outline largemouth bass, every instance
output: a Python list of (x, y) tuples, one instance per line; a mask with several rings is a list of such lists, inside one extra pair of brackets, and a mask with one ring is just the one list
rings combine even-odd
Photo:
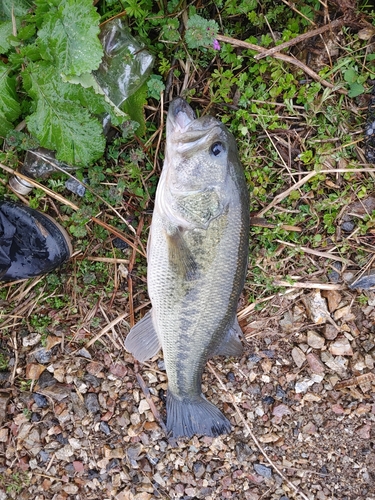
[(220, 410), (203, 397), (201, 386), (202, 373), (208, 359), (215, 355), (239, 356), (242, 352), (241, 332), (236, 315), (238, 300), (243, 287), (247, 268), (250, 218), (248, 192), (234, 137), (221, 122), (209, 115), (196, 119), (193, 109), (180, 97), (171, 102), (167, 118), (167, 130), (165, 160), (157, 191), (147, 250), (148, 269), (147, 274), (148, 290), (152, 305), (152, 310), (130, 330), (124, 346), (141, 362), (153, 357), (162, 347), (168, 380), (167, 403), (167, 430), (173, 437), (199, 435), (215, 436), (231, 431), (230, 423)]

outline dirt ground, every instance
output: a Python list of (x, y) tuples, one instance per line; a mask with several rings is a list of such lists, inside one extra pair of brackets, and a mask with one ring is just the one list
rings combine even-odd
[[(113, 326), (103, 328), (93, 340), (81, 342), (86, 325), (81, 323), (73, 343), (64, 338), (75, 326), (62, 324), (48, 335), (43, 347), (40, 334), (14, 330), (14, 336), (1, 344), (10, 358), (9, 369), (1, 372), (0, 413), (0, 467), (2, 484), (0, 498), (43, 499), (170, 499), (250, 499), (375, 500), (375, 449), (374, 333), (375, 293), (367, 291), (367, 307), (355, 306), (354, 299), (358, 291), (350, 291), (346, 285), (339, 285), (340, 290), (300, 290), (293, 288), (288, 292), (274, 296), (260, 313), (254, 311), (242, 322), (246, 339), (245, 353), (241, 359), (215, 357), (210, 361), (204, 375), (204, 392), (231, 420), (234, 429), (230, 434), (215, 438), (169, 439), (164, 432), (166, 378), (161, 355), (141, 366), (120, 347), (127, 328), (126, 321), (117, 306), (107, 312)], [(7, 321), (15, 323), (29, 305), (25, 299), (26, 284), (13, 285), (14, 316)], [(32, 379), (32, 386), (23, 391), (14, 381)], [(82, 310), (87, 320), (91, 312)], [(240, 319), (248, 310), (239, 311)]]
[[(0, 500), (151, 500), (155, 499), (322, 500), (375, 500), (375, 299), (373, 275), (374, 229), (364, 236), (350, 236), (347, 256), (341, 256), (333, 246), (322, 251), (297, 248), (294, 254), (286, 254), (286, 246), (280, 245), (280, 253), (272, 263), (257, 249), (255, 232), (252, 236), (250, 251), (255, 253), (252, 263), (284, 287), (282, 292), (264, 292), (259, 299), (248, 301), (253, 292), (254, 275), (251, 267), (238, 312), (246, 349), (241, 359), (216, 357), (209, 361), (204, 374), (203, 387), (205, 396), (220, 408), (232, 423), (232, 433), (215, 438), (170, 439), (165, 432), (165, 398), (167, 383), (161, 353), (148, 363), (140, 364), (123, 349), (123, 340), (129, 329), (129, 316), (143, 316), (150, 306), (145, 291), (144, 264), (136, 264), (131, 247), (123, 250), (124, 263), (107, 259), (115, 284), (108, 293), (107, 283), (101, 283), (95, 291), (99, 297), (93, 305), (86, 293), (77, 292), (77, 267), (83, 259), (100, 259), (97, 249), (110, 244), (110, 239), (92, 244), (84, 255), (76, 256), (59, 271), (63, 292), (71, 294), (73, 309), (54, 309), (46, 305), (47, 277), (5, 286), (7, 298), (0, 302), (0, 348), (5, 364), (0, 369)], [(365, 268), (355, 262), (352, 257), (359, 248), (368, 255)], [(45, 327), (34, 328), (30, 318), (36, 314), (46, 319)], [(130, 305), (123, 292), (128, 290), (131, 275), (134, 303)], [(151, 220), (148, 212), (139, 222), (140, 232)], [(362, 274), (368, 281), (349, 285)], [(123, 270), (130, 261), (133, 269)], [(122, 206), (124, 218), (129, 215)], [(338, 179), (332, 175), (331, 184)]]

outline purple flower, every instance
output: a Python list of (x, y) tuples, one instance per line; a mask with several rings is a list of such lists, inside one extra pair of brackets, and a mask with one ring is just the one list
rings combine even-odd
[(219, 43), (218, 40), (214, 39), (213, 42), (213, 49), (216, 50), (220, 50), (221, 48)]

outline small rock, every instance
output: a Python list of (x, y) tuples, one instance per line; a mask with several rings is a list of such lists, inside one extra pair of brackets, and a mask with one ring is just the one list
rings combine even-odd
[(346, 306), (341, 308), (335, 311), (334, 316), (334, 320), (337, 321), (340, 319), (344, 318), (347, 321), (356, 319), (355, 318), (355, 316), (350, 312), (351, 310), (350, 304)]
[(353, 351), (350, 344), (349, 340), (345, 337), (341, 337), (334, 341), (329, 347), (329, 351), (334, 355), (343, 356), (351, 356), (353, 355)]
[(8, 401), (9, 401), (10, 397), (10, 393), (4, 391), (3, 393), (1, 390), (0, 395), (0, 425), (2, 425), (6, 418)]
[(315, 331), (309, 330), (307, 333), (307, 342), (309, 346), (315, 349), (321, 349), (323, 348), (325, 343), (325, 339)]
[(55, 385), (58, 382), (48, 370), (44, 370), (42, 374), (40, 376), (38, 380), (38, 386), (42, 389)]
[(205, 471), (206, 470), (204, 464), (200, 461), (198, 461), (193, 464), (193, 472), (196, 478), (200, 478), (204, 475)]
[(374, 343), (371, 339), (367, 339), (362, 342), (361, 345), (363, 348), (367, 353), (373, 349), (375, 345)]
[(326, 351), (324, 351), (321, 355), (321, 359), (324, 364), (333, 371), (337, 373), (342, 377), (346, 376), (347, 367), (348, 363), (347, 359), (340, 356), (335, 356), (337, 357), (332, 356), (332, 354)]
[(107, 422), (103, 421), (101, 421), (99, 427), (100, 430), (106, 435), (110, 435), (111, 431), (109, 426)]
[(81, 348), (77, 353), (79, 355), (87, 359), (92, 359), (90, 352), (86, 349), (85, 348)]
[(46, 452), (43, 450), (42, 449), (39, 453), (39, 457), (41, 462), (43, 463), (47, 462), (50, 458), (50, 453)]
[(35, 423), (40, 422), (42, 418), (41, 414), (36, 412), (32, 412), (30, 419), (30, 422)]
[(99, 412), (100, 410), (100, 406), (98, 400), (98, 395), (95, 393), (88, 393), (84, 395), (84, 399), (86, 408), (90, 413), (94, 414)]
[(33, 398), (38, 408), (44, 408), (48, 407), (49, 403), (48, 404), (48, 399), (44, 396), (38, 393), (33, 393)]
[(237, 460), (241, 463), (245, 463), (248, 459), (252, 452), (251, 448), (249, 447), (247, 443), (240, 441), (235, 445), (235, 449)]
[(34, 346), (35, 345), (39, 342), (41, 338), (41, 334), (33, 333), (29, 335), (24, 337), (23, 336), (22, 342), (24, 347)]
[(370, 439), (371, 424), (366, 424), (357, 429), (357, 432), (358, 436), (362, 439)]
[(338, 333), (338, 330), (331, 324), (327, 323), (325, 326), (324, 331), (324, 337), (328, 340), (333, 340), (337, 337)]
[(315, 383), (320, 383), (323, 379), (323, 375), (313, 374), (311, 378), (303, 378), (296, 382), (295, 387), (295, 392), (298, 393), (306, 392), (310, 386), (311, 386)]
[(113, 246), (118, 249), (123, 250), (129, 247), (128, 243), (127, 243), (122, 239), (118, 237), (115, 237), (112, 241)]
[(62, 448), (55, 451), (55, 456), (57, 460), (61, 460), (68, 461), (70, 458), (74, 453), (74, 452), (70, 445), (66, 445), (62, 447)]
[(322, 291), (322, 296), (327, 299), (329, 313), (330, 312), (334, 312), (338, 307), (342, 299), (341, 294), (336, 290), (326, 290)]
[(327, 304), (325, 300), (321, 295), (318, 289), (309, 295), (304, 297), (303, 301), (308, 313), (312, 320), (316, 324), (321, 324), (325, 323), (331, 317), (327, 308)]
[(299, 347), (294, 347), (292, 350), (291, 354), (294, 361), (298, 368), (299, 368), (304, 364), (306, 360), (306, 356), (303, 352)]
[(323, 363), (320, 360), (316, 354), (311, 352), (312, 353), (307, 354), (306, 358), (310, 368), (311, 369), (313, 373), (322, 374), (324, 374), (325, 370)]
[(138, 407), (139, 414), (142, 414), (149, 410), (150, 410), (150, 408), (149, 404), (146, 399), (142, 399)]
[(81, 197), (83, 197), (85, 194), (86, 189), (84, 185), (76, 179), (74, 178), (69, 178), (65, 183), (65, 187), (70, 191), (75, 194)]
[(349, 222), (344, 222), (341, 224), (341, 228), (344, 232), (351, 233), (355, 228), (355, 223), (351, 221), (347, 221)]
[(258, 475), (271, 479), (270, 478), (272, 477), (272, 469), (261, 464), (254, 464), (254, 469)]
[(52, 355), (51, 351), (41, 348), (34, 352), (34, 356), (37, 362), (41, 364), (46, 364), (50, 362)]

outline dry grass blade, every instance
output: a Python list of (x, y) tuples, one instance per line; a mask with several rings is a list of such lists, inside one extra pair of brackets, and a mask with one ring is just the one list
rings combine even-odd
[(311, 249), (307, 247), (296, 245), (292, 243), (283, 241), (281, 240), (274, 240), (277, 242), (283, 245), (291, 247), (303, 252), (320, 257), (329, 259), (344, 263), (345, 264), (355, 264), (349, 259), (345, 259), (341, 257), (332, 254), (328, 252), (322, 252), (315, 250)]
[(276, 280), (272, 283), (276, 286), (279, 286), (295, 288), (313, 289), (330, 290), (343, 290), (347, 288), (346, 285), (332, 284), (325, 283), (305, 282), (297, 282), (291, 283), (287, 281), (283, 280)]
[(87, 348), (88, 348), (92, 345), (116, 325), (129, 316), (129, 313), (123, 313), (123, 314), (119, 316), (112, 321), (108, 324), (96, 335), (89, 341), (87, 342), (86, 347)]
[(0, 163), (0, 168), (1, 168), (8, 173), (12, 175), (16, 175), (36, 187), (41, 189), (47, 194), (51, 197), (60, 202), (70, 207), (74, 210), (79, 210), (79, 207), (73, 203), (69, 200), (58, 194), (31, 178), (26, 176), (19, 172), (16, 172), (12, 169)]
[(271, 295), (273, 296), (266, 297), (262, 299), (260, 299), (252, 303), (237, 313), (238, 320), (241, 321), (247, 318), (250, 314), (252, 312), (255, 310), (256, 306), (262, 303), (272, 300), (275, 296), (276, 295)]
[(272, 208), (275, 206), (289, 195), (289, 194), (305, 184), (307, 182), (316, 175), (319, 173), (314, 171), (310, 172), (304, 177), (299, 181), (282, 193), (276, 196), (270, 204), (259, 212), (256, 216), (260, 217), (270, 210)]
[(302, 230), (300, 227), (296, 226), (282, 224), (280, 225), (273, 223), (268, 222), (265, 218), (257, 217), (251, 217), (250, 220), (250, 224), (253, 226), (270, 228), (272, 229), (278, 227), (279, 227), (284, 230), (289, 231), (302, 232)]
[(254, 59), (258, 60), (265, 57), (274, 55), (274, 53), (279, 52), (284, 49), (295, 45), (310, 38), (314, 37), (323, 33), (330, 30), (340, 27), (345, 24), (344, 19), (340, 18), (333, 21), (319, 28), (313, 29), (306, 33), (300, 35), (288, 41), (274, 47), (254, 56)]
[(159, 412), (156, 407), (153, 401), (149, 390), (140, 373), (136, 373), (136, 377), (139, 384), (143, 392), (153, 414), (156, 420), (159, 424), (166, 435), (167, 435), (167, 430), (165, 425), (161, 417)]
[(261, 446), (259, 442), (251, 430), (249, 425), (240, 409), (236, 403), (233, 395), (229, 393), (226, 387), (212, 366), (211, 362), (207, 363), (209, 369), (217, 379), (220, 385), (225, 392), (229, 397), (233, 406), (249, 434), (257, 447), (267, 461), (276, 472), (288, 485), (294, 492), (300, 496), (305, 500), (309, 500), (307, 496), (302, 492), (292, 483), (287, 479), (277, 466), (268, 456)]

